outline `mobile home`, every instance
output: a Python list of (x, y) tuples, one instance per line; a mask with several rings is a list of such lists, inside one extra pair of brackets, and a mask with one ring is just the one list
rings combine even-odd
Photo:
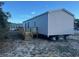
[(72, 34), (73, 34), (74, 28), (74, 19), (75, 19), (73, 14), (65, 9), (58, 9), (60, 10), (56, 10), (52, 11), (53, 10), (49, 11), (48, 11), (40, 15), (34, 17), (30, 19), (23, 22), (23, 26), (25, 30), (28, 28), (37, 27), (38, 29), (38, 33), (44, 35), (48, 37), (54, 37), (58, 38), (58, 36), (64, 36), (64, 38), (69, 35)]

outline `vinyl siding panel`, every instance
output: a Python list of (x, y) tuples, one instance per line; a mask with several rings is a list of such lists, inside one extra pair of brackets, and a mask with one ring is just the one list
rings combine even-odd
[[(30, 28), (34, 27), (38, 27), (38, 33), (46, 35), (48, 35), (48, 13), (46, 13), (42, 15), (32, 19), (23, 23), (28, 24), (29, 21), (29, 26)], [(27, 25), (26, 28), (28, 28)]]
[(52, 12), (52, 11), (48, 13), (48, 35), (60, 35), (69, 34), (73, 34), (74, 22), (74, 17), (67, 13), (61, 10), (54, 12)]

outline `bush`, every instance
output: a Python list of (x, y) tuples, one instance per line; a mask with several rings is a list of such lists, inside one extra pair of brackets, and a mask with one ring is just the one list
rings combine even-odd
[(9, 30), (6, 28), (0, 28), (0, 39), (4, 39), (6, 35), (6, 32)]
[(20, 37), (23, 41), (25, 38), (25, 32), (23, 28), (22, 27), (18, 27), (16, 30), (18, 33), (19, 39)]

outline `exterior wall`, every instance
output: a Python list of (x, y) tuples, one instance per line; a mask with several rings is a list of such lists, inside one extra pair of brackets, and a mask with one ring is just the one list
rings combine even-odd
[(74, 17), (64, 11), (60, 10), (58, 11), (54, 12), (56, 11), (52, 12), (51, 10), (48, 14), (48, 35), (61, 35), (68, 34), (72, 34), (74, 29)]
[[(48, 35), (48, 13), (45, 13), (45, 14), (38, 16), (30, 20), (28, 20), (25, 22), (24, 23), (25, 28), (28, 28), (28, 22), (29, 24), (29, 28), (36, 27), (38, 27), (38, 33), (41, 34)], [(26, 23), (26, 27), (25, 25)]]
[(23, 24), (23, 27), (25, 31), (25, 22), (21, 23)]
[(26, 31), (27, 27), (28, 28), (27, 24), (28, 26), (28, 22), (23, 22), (23, 27), (25, 31)]

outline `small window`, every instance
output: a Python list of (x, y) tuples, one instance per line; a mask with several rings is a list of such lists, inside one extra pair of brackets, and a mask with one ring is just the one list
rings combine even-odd
[(36, 22), (34, 22), (34, 27), (36, 27)]
[(29, 21), (28, 23), (28, 29), (29, 27)]
[(27, 25), (25, 22), (25, 27), (26, 29)]

